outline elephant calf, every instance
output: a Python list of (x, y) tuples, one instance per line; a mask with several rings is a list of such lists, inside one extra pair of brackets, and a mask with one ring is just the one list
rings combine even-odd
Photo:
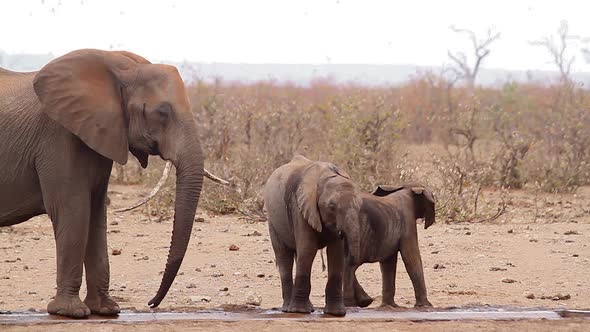
[[(268, 218), (269, 232), (280, 275), (283, 301), (282, 311), (289, 312), (309, 313), (314, 310), (309, 298), (311, 288), (310, 277), (312, 264), (318, 250), (327, 246), (328, 270), (328, 279), (325, 291), (326, 297), (325, 313), (337, 316), (344, 316), (346, 312), (342, 295), (342, 286), (344, 255), (347, 250), (349, 262), (354, 263), (359, 251), (359, 215), (361, 202), (359, 189), (347, 174), (331, 163), (312, 161), (302, 156), (295, 156), (291, 161), (275, 170), (268, 179), (264, 189), (264, 203)], [(296, 259), (296, 275), (293, 283), (293, 265)]]
[(422, 263), (418, 245), (416, 219), (421, 218), (425, 220), (424, 229), (435, 223), (435, 204), (432, 192), (420, 184), (409, 184), (401, 186), (380, 186), (371, 194), (362, 194), (362, 202), (360, 214), (360, 256), (355, 259), (356, 263), (351, 263), (345, 267), (344, 278), (344, 300), (346, 306), (356, 306), (365, 307), (371, 304), (373, 299), (369, 297), (358, 282), (355, 273), (358, 267), (364, 263), (380, 262), (380, 266), (382, 274), (382, 306), (397, 306), (394, 301), (396, 268), (399, 251), (413, 285), (416, 299), (416, 307), (432, 306), (428, 300), (425, 284)]

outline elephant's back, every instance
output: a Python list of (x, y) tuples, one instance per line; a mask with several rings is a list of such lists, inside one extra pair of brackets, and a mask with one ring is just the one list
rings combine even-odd
[(263, 194), (264, 202), (264, 206), (269, 218), (269, 223), (275, 223), (276, 221), (281, 219), (282, 212), (286, 211), (286, 205), (284, 201), (286, 179), (289, 177), (289, 169), (286, 164), (274, 170), (265, 183)]
[(38, 100), (33, 88), (33, 82), (36, 72), (23, 73), (19, 72), (15, 72), (0, 68), (0, 109), (1, 111), (3, 106), (7, 106), (16, 102), (27, 100)]
[(312, 162), (303, 156), (296, 156), (289, 162), (279, 167), (272, 172), (265, 184), (263, 193), (265, 204), (268, 212), (276, 210), (286, 210), (285, 198), (286, 190), (286, 186), (289, 179), (294, 173)]
[(3, 68), (0, 67), (0, 77), (5, 76), (20, 76), (28, 74), (24, 72), (19, 72), (13, 71)]

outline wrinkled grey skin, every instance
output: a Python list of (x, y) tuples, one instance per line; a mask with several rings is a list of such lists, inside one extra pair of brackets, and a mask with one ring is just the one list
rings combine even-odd
[[(82, 319), (90, 314), (115, 315), (119, 313), (119, 307), (109, 294), (109, 261), (107, 249), (105, 199), (113, 161), (125, 165), (130, 151), (147, 168), (148, 155), (158, 155), (176, 166), (177, 182), (173, 233), (167, 263), (158, 294), (148, 303), (155, 307), (162, 301), (178, 272), (188, 245), (203, 179), (203, 158), (195, 121), (184, 85), (175, 67), (152, 63), (133, 53), (121, 51), (78, 50), (53, 60), (37, 72), (21, 73), (0, 69), (0, 227), (18, 224), (38, 215), (48, 214), (52, 222), (56, 244), (57, 288), (55, 298), (46, 306), (49, 313)], [(79, 296), (84, 269), (88, 294), (83, 302)]]
[[(318, 250), (327, 246), (328, 278), (325, 290), (326, 298), (324, 313), (337, 316), (344, 316), (346, 312), (342, 296), (342, 277), (345, 251), (349, 253), (349, 260), (354, 261), (359, 252), (358, 220), (360, 205), (360, 191), (347, 174), (337, 168), (332, 163), (312, 161), (302, 156), (295, 156), (290, 162), (276, 169), (268, 179), (264, 189), (264, 203), (268, 218), (269, 232), (281, 279), (283, 303), (282, 310), (286, 312), (309, 313), (314, 310), (309, 298), (311, 288), (310, 279), (312, 264)], [(293, 260), (296, 259), (295, 281), (293, 283)]]
[(371, 194), (363, 193), (360, 217), (360, 238), (361, 244), (360, 255), (356, 262), (346, 265), (344, 275), (344, 300), (346, 306), (353, 306), (366, 307), (374, 301), (364, 290), (359, 283), (355, 274), (358, 267), (364, 263), (379, 262), (382, 274), (382, 306), (397, 306), (394, 300), (395, 290), (395, 280), (398, 251), (402, 258), (413, 285), (416, 301), (415, 307), (432, 307), (431, 303), (428, 301), (421, 258), (418, 244), (416, 219), (425, 218), (425, 229), (435, 222), (434, 198), (430, 190), (419, 184), (408, 184), (400, 187), (386, 186), (380, 186)]

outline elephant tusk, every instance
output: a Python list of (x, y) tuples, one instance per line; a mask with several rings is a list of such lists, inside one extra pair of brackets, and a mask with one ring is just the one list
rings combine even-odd
[[(167, 161), (162, 175), (155, 187), (152, 190), (146, 197), (132, 205), (128, 207), (116, 210), (115, 212), (118, 213), (126, 212), (137, 208), (143, 205), (153, 198), (161, 189), (167, 180), (172, 166), (172, 162)], [(230, 183), (211, 173), (208, 170), (204, 169), (204, 175), (208, 178), (217, 183), (224, 185), (229, 185)]]
[(129, 207), (124, 208), (114, 211), (118, 213), (129, 211), (136, 208), (141, 206), (146, 203), (156, 195), (163, 186), (168, 179), (172, 164), (170, 161), (167, 161), (162, 175), (155, 187), (152, 190), (146, 197), (139, 201)]
[(230, 184), (228, 181), (224, 180), (217, 176), (209, 172), (208, 170), (204, 169), (205, 176), (211, 180), (217, 183), (224, 185), (228, 185)]

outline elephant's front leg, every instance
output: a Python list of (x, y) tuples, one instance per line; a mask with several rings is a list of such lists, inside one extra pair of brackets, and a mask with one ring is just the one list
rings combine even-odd
[(343, 274), (343, 299), (345, 306), (349, 307), (353, 307), (357, 306), (355, 295), (354, 282), (357, 266), (352, 266), (349, 264), (345, 264)]
[(344, 316), (346, 313), (342, 293), (342, 286), (344, 262), (344, 243), (342, 240), (338, 240), (331, 243), (327, 246), (328, 274), (328, 279), (325, 291), (326, 305), (324, 311), (327, 314), (338, 316)]
[(403, 241), (400, 249), (403, 261), (413, 285), (416, 301), (415, 307), (432, 307), (432, 304), (428, 301), (423, 269), (423, 267), (419, 250), (417, 235), (413, 234)]
[(290, 306), (289, 304), (288, 312), (306, 313), (311, 313), (314, 309), (310, 301), (309, 297), (311, 289), (311, 285), (310, 280), (312, 264), (318, 249), (317, 246), (309, 245), (305, 246), (301, 246), (297, 248), (296, 259), (296, 271), (295, 280), (292, 292)]
[(59, 193), (51, 194), (43, 192), (47, 212), (52, 220), (56, 244), (57, 268), (57, 291), (55, 297), (47, 306), (47, 313), (77, 318), (87, 317), (91, 313), (89, 308), (80, 300), (79, 293), (82, 281), (83, 265), (88, 236), (90, 201), (89, 193), (82, 193), (75, 195)]
[(84, 263), (86, 271), (87, 295), (84, 302), (90, 309), (93, 314), (106, 315), (117, 315), (120, 311), (118, 304), (109, 296), (109, 267), (106, 231), (107, 231), (106, 220), (106, 207), (104, 203), (106, 194), (106, 184), (99, 193), (95, 193), (92, 199), (92, 207), (90, 219), (90, 227), (88, 237), (88, 241)]

